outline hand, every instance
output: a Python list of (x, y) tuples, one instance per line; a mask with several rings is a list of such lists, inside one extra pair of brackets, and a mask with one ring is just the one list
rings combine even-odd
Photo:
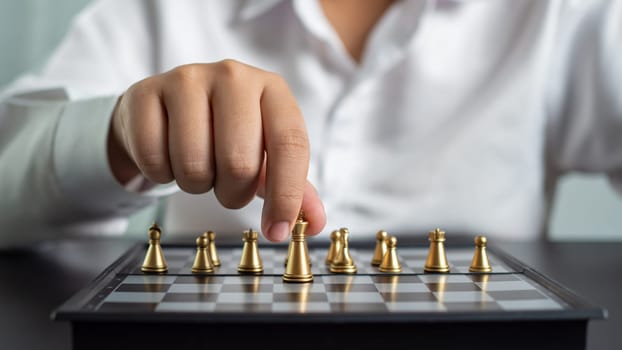
[(233, 209), (245, 206), (258, 194), (265, 198), (262, 216), (262, 231), (269, 240), (281, 241), (287, 238), (301, 208), (305, 211), (309, 223), (308, 234), (317, 234), (323, 229), (326, 220), (322, 203), (312, 185), (306, 180), (309, 162), (309, 143), (304, 121), (296, 102), (284, 79), (277, 75), (231, 60), (225, 60), (217, 63), (184, 65), (165, 73), (147, 78), (133, 85), (120, 97), (112, 117), (108, 141), (109, 162), (114, 175), (123, 184), (139, 174), (156, 183), (166, 183), (176, 180), (179, 187), (186, 192), (196, 194), (208, 192), (213, 188), (218, 201), (225, 207)]

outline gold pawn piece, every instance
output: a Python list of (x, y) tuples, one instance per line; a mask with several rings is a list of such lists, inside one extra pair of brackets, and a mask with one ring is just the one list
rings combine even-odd
[(213, 267), (217, 267), (221, 266), (221, 263), (218, 256), (215, 242), (216, 236), (215, 232), (213, 231), (208, 231), (202, 234), (207, 238), (209, 243), (208, 242), (209, 255), (211, 259)]
[(196, 239), (197, 250), (194, 262), (191, 271), (194, 273), (209, 273), (214, 272), (214, 268), (208, 247), (209, 247), (209, 240), (206, 235), (202, 235)]
[(330, 266), (336, 255), (337, 255), (341, 245), (340, 242), (340, 238), (341, 234), (339, 230), (336, 230), (332, 231), (330, 236), (331, 242), (328, 253), (327, 257), (325, 260), (325, 264)]
[(287, 259), (287, 263), (283, 277), (283, 281), (288, 282), (313, 282), (313, 276), (310, 269), (309, 257), (305, 239), (305, 233), (308, 223), (304, 218), (302, 211), (301, 211), (292, 231), (292, 237), (290, 243), (290, 247)]
[(402, 268), (399, 261), (396, 249), (397, 241), (396, 237), (392, 236), (386, 239), (387, 252), (386, 252), (378, 269), (382, 272), (401, 272)]
[(445, 238), (445, 232), (438, 228), (433, 231), (429, 232), (429, 236), (430, 246), (424, 269), (424, 271), (429, 272), (445, 273), (449, 272), (450, 268), (447, 260), (444, 246)]
[(141, 271), (148, 273), (164, 273), (168, 270), (166, 261), (162, 250), (160, 244), (161, 233), (161, 229), (158, 225), (154, 223), (149, 229), (149, 246), (142, 266)]
[(476, 247), (475, 251), (469, 270), (471, 272), (492, 272), (492, 268), (489, 261), (486, 250), (487, 242), (487, 237), (479, 235), (475, 237), (474, 242), (475, 240)]
[(242, 273), (259, 274), (263, 273), (263, 263), (258, 251), (258, 244), (257, 246), (258, 235), (257, 231), (253, 231), (252, 229), (247, 230), (249, 231), (244, 231), (243, 238), (244, 243), (241, 257), (240, 262), (238, 266), (238, 272)]
[(387, 244), (386, 240), (388, 236), (387, 231), (379, 230), (376, 235), (376, 245), (373, 257), (371, 263), (371, 265), (375, 266), (379, 266), (382, 262), (384, 256), (387, 251)]
[(330, 271), (334, 273), (338, 273), (353, 274), (357, 272), (357, 268), (350, 254), (349, 249), (349, 230), (346, 228), (340, 228), (340, 247), (338, 252), (332, 262), (330, 266)]

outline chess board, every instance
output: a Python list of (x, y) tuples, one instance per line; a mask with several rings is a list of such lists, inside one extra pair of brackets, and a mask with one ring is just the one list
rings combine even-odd
[[(374, 247), (351, 247), (351, 254), (358, 267), (357, 275), (339, 275), (331, 273), (325, 264), (327, 247), (309, 247), (314, 283), (295, 284), (282, 282), (287, 247), (259, 247), (265, 271), (260, 275), (241, 275), (237, 270), (242, 247), (220, 247), (218, 253), (222, 265), (212, 274), (199, 275), (190, 272), (196, 250), (193, 246), (163, 246), (169, 270), (164, 274), (146, 274), (139, 270), (147, 247), (141, 245), (133, 248), (107, 269), (90, 285), (55, 311), (53, 318), (73, 322), (75, 348), (119, 348), (119, 342), (107, 343), (106, 339), (121, 337), (128, 348), (145, 345), (146, 339), (154, 340), (150, 348), (195, 348), (207, 336), (212, 344), (265, 341), (273, 348), (304, 336), (305, 341), (295, 348), (316, 348), (340, 335), (350, 334), (348, 343), (364, 348), (379, 341), (375, 337), (387, 331), (395, 342), (408, 339), (437, 348), (450, 348), (484, 331), (491, 347), (500, 345), (493, 340), (507, 341), (508, 337), (516, 338), (512, 344), (504, 344), (503, 348), (534, 347), (534, 339), (540, 339), (535, 344), (547, 347), (568, 343), (563, 348), (584, 348), (588, 320), (602, 318), (604, 311), (582, 300), (567, 289), (507, 255), (492, 249), (488, 252), (493, 272), (488, 274), (470, 273), (468, 269), (473, 253), (473, 247), (447, 247), (450, 274), (432, 274), (422, 271), (428, 251), (424, 246), (399, 247), (398, 254), (403, 270), (397, 274), (383, 273), (370, 264)], [(275, 342), (275, 329), (280, 333)]]

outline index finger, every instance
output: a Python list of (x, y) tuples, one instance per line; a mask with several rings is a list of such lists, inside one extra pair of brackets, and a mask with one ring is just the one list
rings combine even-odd
[(293, 96), (284, 80), (279, 77), (273, 77), (264, 88), (261, 99), (261, 109), (266, 155), (266, 181), (265, 198), (262, 216), (262, 230), (267, 238), (274, 241), (281, 241), (287, 238), (292, 228), (302, 204), (309, 164), (309, 142), (303, 117)]

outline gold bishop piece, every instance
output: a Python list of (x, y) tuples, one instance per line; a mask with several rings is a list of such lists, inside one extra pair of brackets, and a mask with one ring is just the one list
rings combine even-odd
[(387, 242), (386, 242), (388, 235), (386, 231), (381, 230), (376, 233), (376, 245), (373, 257), (371, 263), (371, 265), (375, 266), (379, 266), (382, 262), (384, 256), (387, 251)]
[(304, 218), (304, 214), (301, 210), (294, 226), (290, 243), (290, 247), (288, 251), (287, 263), (283, 277), (283, 281), (288, 282), (297, 282), (301, 283), (313, 281), (313, 276), (310, 267), (310, 259), (306, 245), (305, 234), (308, 223)]
[(445, 238), (445, 232), (438, 228), (433, 231), (429, 232), (428, 238), (430, 242), (430, 246), (424, 269), (424, 271), (428, 272), (445, 273), (449, 272), (450, 268), (448, 263), (444, 246)]
[(149, 229), (149, 246), (142, 266), (141, 271), (148, 273), (164, 273), (168, 270), (166, 261), (162, 250), (160, 244), (161, 233), (161, 229), (158, 225), (154, 223)]
[(381, 263), (378, 269), (382, 272), (392, 272), (394, 273), (402, 271), (402, 268), (398, 258), (397, 251), (396, 252), (397, 241), (396, 237), (392, 236), (386, 239), (387, 251), (384, 255)]
[(214, 267), (210, 255), (209, 248), (209, 240), (206, 235), (202, 235), (196, 239), (197, 250), (194, 262), (191, 271), (194, 273), (210, 273), (214, 271)]
[(357, 268), (350, 254), (349, 249), (349, 230), (346, 228), (340, 228), (340, 246), (338, 251), (330, 266), (330, 271), (334, 273), (353, 274), (357, 272)]
[(341, 245), (340, 240), (341, 234), (339, 230), (334, 230), (333, 232), (332, 230), (330, 237), (331, 241), (328, 252), (327, 257), (325, 260), (325, 264), (329, 266), (330, 266), (332, 262), (338, 253)]
[(251, 229), (247, 230), (249, 231), (244, 231), (243, 235), (243, 239), (244, 243), (241, 258), (238, 267), (238, 272), (243, 273), (255, 274), (259, 274), (263, 273), (263, 265), (262, 260), (259, 254), (257, 241), (258, 239), (258, 232)]
[(208, 242), (209, 247), (208, 247), (211, 260), (214, 267), (218, 267), (221, 266), (221, 263), (218, 256), (215, 242), (216, 236), (215, 232), (213, 231), (208, 231), (203, 234), (207, 238), (209, 243)]
[(476, 247), (475, 251), (469, 270), (471, 272), (491, 272), (492, 270), (486, 251), (487, 241), (486, 237), (480, 235), (475, 237), (474, 242), (475, 240)]

